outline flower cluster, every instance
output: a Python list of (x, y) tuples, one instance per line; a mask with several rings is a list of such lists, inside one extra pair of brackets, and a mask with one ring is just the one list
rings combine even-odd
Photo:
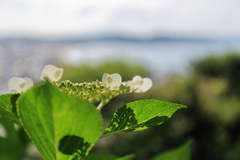
[[(66, 93), (70, 96), (76, 97), (87, 100), (93, 103), (101, 102), (98, 107), (99, 110), (107, 103), (113, 98), (119, 95), (133, 92), (138, 93), (142, 93), (148, 91), (152, 86), (152, 80), (148, 78), (143, 78), (139, 76), (135, 76), (131, 81), (122, 82), (122, 78), (119, 73), (110, 74), (104, 73), (102, 77), (102, 81), (98, 81), (79, 83), (73, 83), (68, 80), (59, 82), (62, 77), (63, 73), (63, 69), (57, 67), (53, 65), (46, 65), (43, 70), (40, 78), (45, 81), (49, 81), (54, 85), (62, 92)], [(26, 91), (33, 86), (33, 81), (29, 78), (12, 77), (8, 82), (8, 87), (11, 92), (18, 93), (22, 93)]]

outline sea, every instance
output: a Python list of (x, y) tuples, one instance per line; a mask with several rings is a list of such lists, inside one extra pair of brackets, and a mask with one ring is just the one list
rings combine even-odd
[(62, 56), (62, 61), (69, 64), (76, 65), (87, 62), (87, 63), (92, 65), (100, 63), (104, 61), (108, 61), (120, 59), (132, 63), (138, 63), (143, 65), (147, 68), (156, 76), (160, 77), (169, 73), (176, 74), (183, 74), (189, 71), (192, 63), (208, 56), (220, 56), (234, 52), (236, 54), (240, 53), (240, 41), (214, 41), (153, 41), (149, 42), (109, 41), (105, 41), (91, 42), (75, 44), (68, 46), (65, 51), (67, 51)]
[(8, 79), (15, 76), (22, 77), (30, 77), (36, 82), (40, 81), (39, 77), (42, 69), (47, 64), (52, 64), (59, 62), (71, 65), (79, 65), (84, 64), (95, 65), (107, 61), (123, 60), (132, 63), (137, 63), (142, 65), (149, 69), (152, 77), (160, 79), (170, 74), (187, 74), (191, 68), (191, 64), (195, 61), (199, 60), (208, 56), (221, 56), (230, 52), (235, 52), (236, 54), (240, 54), (240, 39), (178, 39), (159, 39), (149, 40), (107, 39), (89, 40), (85, 41), (81, 40), (60, 40), (56, 41), (29, 39), (23, 39), (19, 38), (17, 39), (0, 39), (0, 93), (4, 93), (7, 92), (7, 83)]

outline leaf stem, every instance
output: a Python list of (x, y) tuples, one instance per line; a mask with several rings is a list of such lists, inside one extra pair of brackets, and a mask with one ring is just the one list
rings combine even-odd
[(100, 104), (97, 106), (97, 110), (99, 110), (100, 111), (104, 106), (105, 105), (104, 100), (101, 100)]

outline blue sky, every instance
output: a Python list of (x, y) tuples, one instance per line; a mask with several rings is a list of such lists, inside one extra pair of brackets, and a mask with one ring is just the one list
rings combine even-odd
[(157, 34), (176, 34), (229, 36), (240, 36), (240, 0), (147, 0), (66, 0), (0, 0), (0, 35), (25, 35), (29, 34), (53, 36), (75, 34), (93, 34), (101, 32), (121, 32), (149, 36)]

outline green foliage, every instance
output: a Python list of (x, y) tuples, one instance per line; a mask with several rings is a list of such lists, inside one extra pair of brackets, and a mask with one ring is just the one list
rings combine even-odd
[(188, 141), (183, 145), (175, 149), (174, 149), (167, 151), (166, 152), (159, 155), (158, 155), (151, 160), (189, 160), (191, 159), (190, 154), (190, 149), (192, 142), (190, 139), (189, 141)]
[[(183, 115), (175, 115), (169, 122), (169, 127), (164, 128), (161, 137), (164, 141), (162, 145), (167, 146), (163, 150), (167, 148), (169, 143), (173, 143), (176, 145), (178, 140), (187, 137), (190, 132), (194, 139), (196, 147), (193, 151), (193, 159), (230, 160), (238, 160), (240, 156), (239, 148), (240, 144), (240, 133), (239, 129), (240, 123), (240, 82), (240, 52), (233, 52), (231, 51), (221, 55), (206, 57), (200, 60), (197, 60), (190, 68), (194, 71), (189, 73), (186, 77), (175, 77), (170, 79), (166, 82), (156, 91), (155, 95), (163, 100), (186, 104), (190, 108), (185, 112), (177, 112)], [(171, 142), (173, 138), (175, 138), (175, 142)], [(176, 129), (174, 129), (170, 126), (175, 126)], [(154, 137), (160, 136), (157, 133)], [(175, 133), (174, 136), (170, 133)]]
[(94, 64), (96, 65), (91, 66), (88, 64), (82, 64), (78, 66), (63, 66), (64, 70), (64, 74), (63, 79), (69, 79), (73, 82), (86, 82), (96, 80), (96, 79), (101, 80), (102, 78), (102, 74), (105, 73), (118, 73), (127, 80), (128, 80), (132, 79), (135, 75), (139, 75), (146, 76), (147, 72), (147, 71), (142, 65), (135, 62), (126, 62), (126, 60), (112, 60), (111, 62), (107, 62), (99, 64)]
[(37, 86), (24, 93), (17, 102), (18, 109), (18, 113), (22, 124), (24, 128), (28, 134), (30, 138), (34, 143), (42, 155), (44, 159), (53, 160), (76, 159), (80, 159), (88, 154), (89, 151), (101, 135), (102, 125), (102, 119), (100, 113), (96, 110), (94, 106), (88, 102), (75, 98), (70, 97), (65, 94), (60, 92), (52, 85), (47, 83), (48, 84)]
[(229, 87), (228, 90), (228, 94), (231, 95), (236, 95), (240, 96), (240, 91), (239, 93), (240, 87), (239, 83), (240, 79), (240, 57), (239, 53), (235, 52), (229, 52), (229, 53), (223, 56), (219, 57), (214, 56), (210, 56), (204, 59), (194, 63), (194, 69), (196, 74), (199, 75), (211, 77), (215, 77), (219, 78), (224, 77), (227, 79)]
[[(71, 97), (64, 93), (59, 91), (55, 86), (47, 82), (48, 83), (37, 85), (29, 90), (18, 98), (19, 94), (14, 94), (2, 95), (0, 98), (1, 110), (1, 114), (14, 122), (21, 123), (23, 127), (44, 158), (49, 160), (80, 159), (84, 158), (100, 137), (102, 128), (102, 119), (99, 111), (90, 103), (75, 97)], [(126, 104), (116, 112), (109, 126), (104, 132), (103, 136), (111, 135), (117, 133), (122, 133), (136, 131), (146, 129), (152, 126), (161, 124), (170, 117), (177, 110), (186, 106), (155, 100), (142, 100)], [(112, 156), (104, 156), (103, 154), (102, 159), (131, 160), (134, 156), (130, 155), (121, 158), (117, 158)], [(93, 159), (94, 155), (90, 155), (85, 159)], [(16, 105), (17, 107), (17, 114), (16, 111)], [(101, 156), (97, 158), (101, 159)]]
[(2, 116), (15, 123), (20, 125), (19, 118), (16, 112), (16, 100), (18, 99), (19, 95), (20, 94), (7, 94), (5, 95), (1, 95), (0, 98), (0, 112)]
[[(88, 160), (131, 160), (136, 156), (130, 155), (119, 158), (117, 156), (88, 154), (99, 138), (114, 134), (138, 131), (157, 125), (159, 125), (171, 117), (174, 112), (185, 106), (157, 100), (142, 100), (128, 103), (115, 112), (113, 117), (105, 131), (102, 134), (103, 122), (102, 116), (98, 109), (106, 104), (113, 98), (119, 95), (131, 92), (130, 86), (120, 82), (119, 90), (111, 90), (98, 81), (79, 83), (73, 83), (69, 81), (65, 81), (58, 83), (54, 81), (52, 85), (48, 82), (36, 85), (24, 93), (18, 94), (8, 94), (0, 96), (0, 114), (5, 118), (21, 126), (26, 132), (30, 139), (35, 145), (44, 159), (51, 160), (79, 160), (83, 159)], [(146, 71), (137, 65), (127, 65), (121, 62), (114, 62), (96, 68), (96, 72), (101, 74), (105, 72), (112, 73), (120, 72), (129, 81), (135, 74), (146, 75)], [(18, 150), (20, 151), (16, 155), (22, 158), (11, 157), (12, 155), (7, 156), (7, 154), (0, 155), (0, 159), (22, 159), (25, 146)], [(20, 146), (19, 143), (12, 143), (5, 138), (4, 140), (0, 139), (6, 148), (12, 147), (12, 145)], [(97, 108), (92, 104), (101, 101)], [(93, 72), (83, 71), (89, 75)], [(104, 72), (99, 72), (98, 69), (104, 70)], [(120, 104), (126, 104), (122, 100)], [(118, 106), (114, 104), (113, 109)], [(117, 66), (115, 69), (110, 66)]]
[[(99, 111), (90, 102), (74, 97), (72, 97), (62, 92), (55, 86), (47, 82), (48, 83), (36, 85), (18, 98), (19, 95), (2, 95), (0, 101), (3, 107), (2, 106), (1, 114), (9, 119), (19, 123), (19, 119), (23, 127), (44, 158), (49, 160), (80, 159), (84, 158), (100, 137), (102, 129), (102, 119)], [(161, 124), (170, 117), (177, 110), (186, 106), (155, 100), (142, 100), (126, 104), (116, 112), (109, 126), (104, 133), (103, 136), (111, 135), (117, 133), (122, 133), (136, 131), (146, 129), (152, 126)], [(117, 160), (131, 160), (134, 156), (130, 155), (120, 158), (114, 158)], [(12, 109), (17, 106), (17, 113)], [(108, 156), (104, 160), (113, 158)]]
[(137, 131), (149, 128), (149, 127), (162, 124), (165, 121), (177, 110), (181, 108), (184, 108), (186, 106), (171, 103), (157, 100), (139, 100), (141, 101), (137, 101), (129, 103), (119, 109), (114, 115), (112, 120), (109, 125), (106, 129), (103, 135), (104, 136), (106, 136), (118, 133), (123, 133)]
[[(0, 159), (3, 160), (18, 160), (23, 158), (23, 146), (21, 146), (20, 140), (18, 135), (12, 123), (6, 119), (0, 117), (0, 126), (1, 124), (4, 128), (6, 133), (6, 137), (1, 137), (0, 135)], [(13, 147), (14, 149), (14, 155), (13, 152)]]

